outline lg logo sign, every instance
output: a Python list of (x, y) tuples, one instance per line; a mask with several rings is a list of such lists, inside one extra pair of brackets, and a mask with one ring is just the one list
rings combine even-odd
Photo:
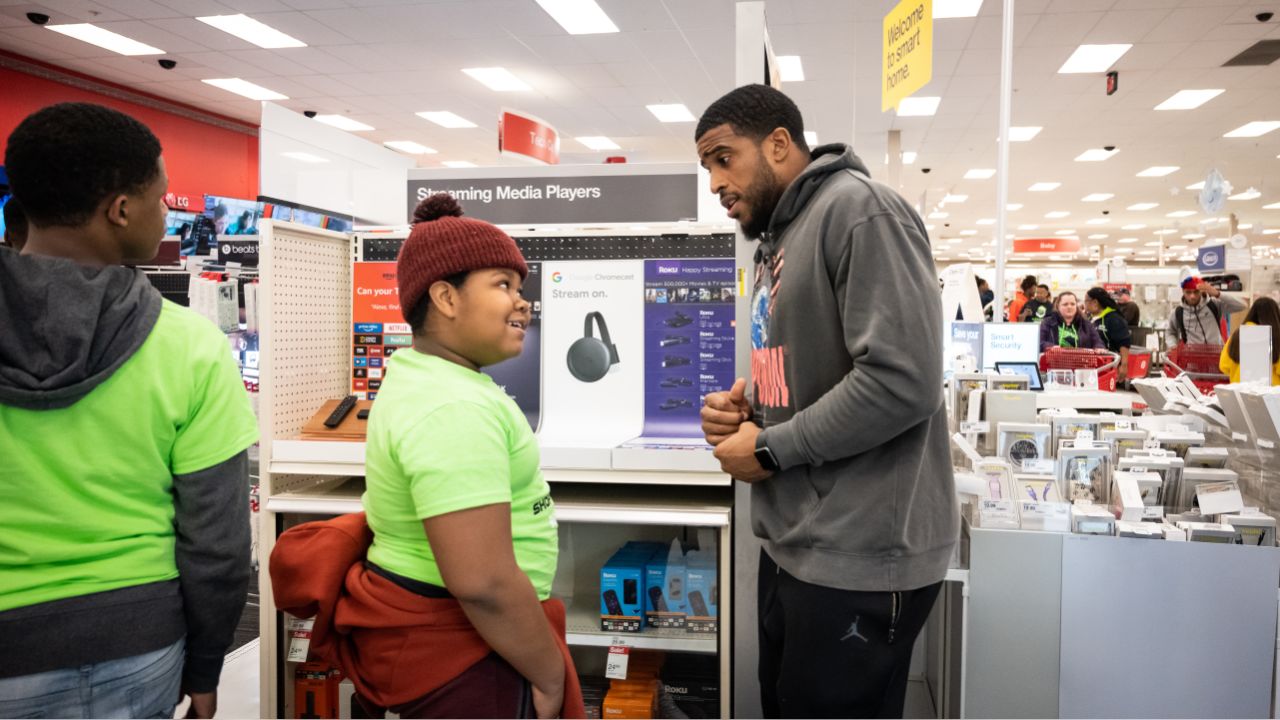
[(190, 208), (190, 198), (187, 196), (178, 196), (173, 193), (167, 193), (164, 197), (164, 201), (167, 206), (176, 209), (185, 210)]

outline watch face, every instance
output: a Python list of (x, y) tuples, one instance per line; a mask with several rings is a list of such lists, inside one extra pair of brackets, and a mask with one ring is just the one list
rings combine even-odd
[(1009, 449), (1009, 456), (1010, 460), (1020, 462), (1027, 459), (1037, 459), (1039, 456), (1039, 449), (1032, 440), (1021, 439), (1014, 442)]

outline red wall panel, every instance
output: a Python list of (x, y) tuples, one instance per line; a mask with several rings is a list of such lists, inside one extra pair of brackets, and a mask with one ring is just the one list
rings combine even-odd
[(160, 140), (170, 182), (170, 191), (177, 195), (190, 196), (194, 210), (202, 209), (202, 194), (252, 199), (257, 198), (259, 185), (259, 149), (256, 128), (229, 119), (225, 123), (243, 126), (247, 132), (241, 132), (30, 74), (0, 67), (0, 137), (6, 140), (11, 132), (26, 116), (43, 107), (60, 102), (91, 102), (115, 108), (129, 114), (148, 126)]

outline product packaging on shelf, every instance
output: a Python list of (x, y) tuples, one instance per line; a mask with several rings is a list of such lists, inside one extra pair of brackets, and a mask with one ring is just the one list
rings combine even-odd
[(1152, 479), (1152, 473), (1119, 471), (1115, 473), (1111, 502), (1111, 509), (1119, 520), (1131, 522), (1140, 522), (1145, 518), (1146, 508), (1140, 482), (1144, 480)]
[(1057, 480), (1066, 500), (1073, 502), (1079, 500), (1105, 505), (1109, 502), (1109, 495), (1111, 480), (1110, 450), (1105, 447), (1081, 447), (1077, 445), (1060, 451), (1057, 463)]
[(1235, 529), (1234, 543), (1240, 545), (1267, 547), (1276, 547), (1276, 532), (1277, 524), (1274, 518), (1258, 512), (1256, 508), (1246, 508), (1244, 512), (1235, 514), (1226, 514), (1218, 516), (1218, 523), (1228, 524)]
[(1225, 469), (1229, 458), (1228, 449), (1223, 447), (1189, 447), (1184, 458), (1187, 468), (1214, 468)]
[(668, 548), (661, 548), (650, 557), (645, 567), (645, 580), (644, 597), (646, 626), (659, 628), (685, 628), (687, 614), (685, 569), (684, 558), (680, 542), (677, 538)]
[(1115, 517), (1109, 510), (1102, 506), (1084, 503), (1072, 505), (1071, 518), (1072, 532), (1079, 534), (1101, 535), (1110, 536), (1115, 535)]
[(323, 662), (308, 662), (298, 665), (295, 671), (294, 700), (294, 719), (317, 718), (334, 718), (339, 715), (338, 700), (338, 686), (342, 677), (332, 668)]
[(998, 423), (998, 455), (1017, 469), (1023, 469), (1025, 461), (1050, 458), (1049, 442), (1051, 433), (1051, 426), (1047, 424), (1029, 423), (1003, 423)]
[(715, 558), (707, 555), (706, 551), (693, 551), (686, 556), (685, 585), (688, 608), (686, 628), (690, 633), (715, 633), (718, 628), (718, 579)]
[(1236, 533), (1234, 527), (1228, 524), (1201, 522), (1183, 522), (1177, 523), (1178, 527), (1186, 532), (1188, 542), (1205, 542), (1223, 544), (1230, 544), (1234, 542)]
[(645, 569), (648, 556), (642, 556), (638, 549), (624, 546), (600, 569), (600, 601), (601, 629), (610, 632), (640, 632), (644, 627), (644, 604), (641, 590), (645, 582)]

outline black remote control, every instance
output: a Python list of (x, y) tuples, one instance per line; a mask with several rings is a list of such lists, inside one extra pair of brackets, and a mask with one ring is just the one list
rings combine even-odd
[(355, 395), (349, 395), (344, 398), (340, 402), (324, 422), (324, 425), (329, 428), (336, 428), (350, 411), (357, 404), (357, 399)]
[(651, 608), (656, 612), (668, 612), (668, 607), (662, 594), (661, 588), (655, 586), (651, 586), (648, 592)]
[(612, 616), (623, 616), (623, 609), (619, 601), (617, 594), (613, 589), (604, 591), (603, 596), (607, 611)]
[(357, 418), (360, 420), (367, 420), (369, 416), (370, 412), (370, 408), (365, 408), (357, 411)]
[(689, 593), (688, 598), (692, 608), (694, 616), (701, 617), (710, 617), (709, 609), (704, 600), (700, 591), (696, 590)]

